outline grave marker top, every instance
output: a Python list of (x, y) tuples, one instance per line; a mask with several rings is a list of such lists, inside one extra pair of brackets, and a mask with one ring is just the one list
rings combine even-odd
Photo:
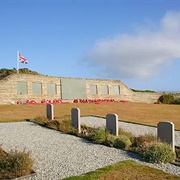
[(118, 136), (118, 115), (116, 114), (107, 114), (106, 117), (106, 129), (111, 133), (117, 136)]
[(80, 117), (80, 109), (78, 108), (72, 108), (71, 111), (72, 126), (76, 127), (77, 129), (78, 127), (78, 132), (80, 133), (81, 132)]
[(53, 120), (54, 118), (54, 108), (53, 104), (47, 104), (46, 107), (46, 115), (48, 119)]
[(171, 122), (159, 122), (157, 126), (158, 127), (157, 130), (158, 138), (162, 141), (167, 143), (171, 145), (174, 151), (174, 144), (175, 146), (174, 137), (174, 124)]

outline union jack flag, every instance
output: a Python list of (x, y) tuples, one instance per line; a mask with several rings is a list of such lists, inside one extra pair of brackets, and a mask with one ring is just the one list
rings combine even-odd
[(27, 59), (20, 54), (19, 55), (19, 61), (22, 63), (27, 64), (28, 63)]

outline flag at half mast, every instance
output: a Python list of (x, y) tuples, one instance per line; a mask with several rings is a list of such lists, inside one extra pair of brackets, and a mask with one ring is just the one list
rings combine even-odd
[(19, 53), (19, 61), (22, 63), (27, 64), (28, 62), (26, 58), (24, 57)]

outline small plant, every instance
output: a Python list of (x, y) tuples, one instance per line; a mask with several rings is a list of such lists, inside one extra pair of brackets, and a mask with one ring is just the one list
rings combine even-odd
[(176, 158), (180, 163), (180, 148), (175, 148)]
[(115, 141), (117, 138), (117, 136), (113, 135), (108, 133), (105, 141), (105, 145), (112, 147), (114, 147)]
[(94, 141), (94, 142), (102, 144), (105, 143), (108, 132), (107, 133), (106, 129), (101, 127), (102, 128), (96, 128), (92, 130), (89, 136), (90, 140)]
[(145, 160), (152, 163), (162, 163), (173, 162), (175, 158), (175, 154), (169, 144), (160, 142), (157, 142), (155, 143), (143, 148), (143, 150), (142, 155)]
[(88, 125), (81, 125), (81, 136), (84, 137), (88, 137), (90, 133), (91, 133), (93, 128), (91, 127), (86, 126)]
[(45, 123), (49, 120), (45, 117), (43, 117), (39, 116), (35, 118), (35, 120), (38, 124), (45, 125)]
[(57, 120), (49, 120), (45, 122), (45, 125), (53, 129), (59, 130), (60, 128), (60, 122)]
[(133, 147), (142, 147), (146, 146), (155, 142), (157, 142), (157, 137), (155, 135), (151, 134), (144, 134), (146, 135), (141, 135), (137, 137), (134, 137), (133, 140)]
[(0, 152), (0, 179), (8, 179), (15, 178), (31, 174), (32, 172), (33, 161), (30, 156), (30, 152), (28, 152), (24, 150), (22, 152), (15, 150), (11, 150), (11, 151), (7, 153), (5, 152), (1, 149)]
[(120, 135), (124, 135), (130, 138), (133, 137), (132, 133), (130, 132), (125, 131), (121, 128), (118, 129), (118, 134)]
[(78, 133), (77, 129), (73, 126), (72, 125), (71, 118), (69, 117), (65, 117), (67, 118), (60, 119), (59, 122), (60, 123), (59, 126), (59, 130), (62, 132), (70, 134), (77, 135)]
[(115, 148), (128, 150), (132, 144), (129, 138), (130, 137), (128, 137), (125, 135), (121, 135), (117, 136), (117, 138), (115, 139), (114, 146)]
[(174, 102), (175, 99), (173, 95), (171, 94), (165, 94), (161, 96), (160, 96), (158, 100), (162, 103), (165, 104), (172, 104), (170, 103)]

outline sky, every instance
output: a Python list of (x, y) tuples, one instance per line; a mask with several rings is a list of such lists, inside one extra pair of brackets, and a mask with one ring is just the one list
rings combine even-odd
[(168, 91), (180, 91), (180, 0), (0, 0), (0, 68), (6, 68), (8, 69), (17, 68), (17, 50), (28, 60), (28, 64), (18, 63), (19, 68), (27, 68), (45, 75), (51, 76), (83, 78), (113, 79), (121, 81), (130, 88), (141, 90)]

